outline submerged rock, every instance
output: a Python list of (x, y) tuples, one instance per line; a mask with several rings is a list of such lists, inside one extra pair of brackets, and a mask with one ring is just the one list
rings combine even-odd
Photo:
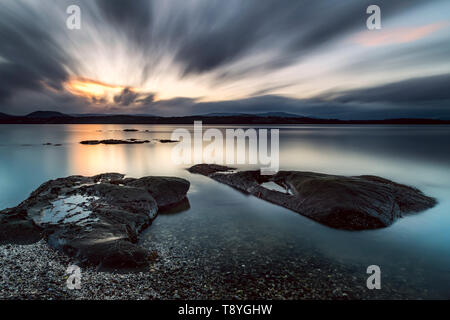
[(186, 200), (186, 194), (189, 188), (189, 182), (180, 178), (164, 177), (125, 178), (122, 174), (110, 173), (91, 177), (75, 176), (48, 181), (33, 192), (28, 199), (15, 208), (7, 209), (0, 212), (0, 242), (36, 242), (43, 236), (47, 237), (49, 245), (77, 259), (82, 263), (94, 264), (104, 268), (135, 268), (147, 265), (147, 251), (136, 245), (139, 233), (151, 224), (159, 209), (177, 205)]
[(41, 145), (46, 146), (61, 146), (63, 145), (59, 143), (55, 143), (57, 144), (46, 142), (48, 143), (44, 143)]
[[(289, 171), (281, 171), (272, 176), (262, 176), (259, 171), (245, 171), (233, 173), (231, 168), (215, 165), (200, 164), (189, 168), (190, 172), (205, 175), (219, 182), (226, 184), (246, 193), (251, 194), (265, 200), (292, 210), (330, 227), (341, 229), (354, 230), (373, 229), (387, 227), (406, 214), (422, 211), (432, 207), (436, 204), (436, 200), (423, 194), (422, 192), (415, 188), (399, 184), (386, 179), (374, 176), (358, 176), (350, 177), (309, 172)], [(274, 182), (286, 191), (284, 192), (265, 187), (267, 182)]]

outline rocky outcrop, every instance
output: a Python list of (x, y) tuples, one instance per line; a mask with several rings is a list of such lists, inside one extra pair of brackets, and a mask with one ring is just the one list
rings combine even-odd
[[(436, 200), (425, 195), (418, 189), (393, 182), (389, 180), (374, 176), (358, 176), (350, 177), (309, 172), (289, 171), (281, 171), (272, 176), (263, 176), (257, 171), (229, 172), (235, 169), (216, 165), (199, 164), (188, 169), (191, 173), (199, 173), (244, 192), (292, 210), (330, 227), (341, 229), (354, 230), (373, 229), (387, 227), (404, 215), (425, 210), (432, 207), (436, 204)], [(265, 188), (264, 183), (272, 182), (283, 188), (287, 192), (282, 192)]]
[(159, 209), (175, 206), (186, 200), (186, 194), (189, 188), (189, 182), (183, 179), (170, 177), (145, 177), (140, 179), (126, 178), (121, 174), (109, 173), (91, 177), (75, 176), (48, 181), (32, 193), (29, 198), (16, 207), (0, 211), (0, 241), (21, 242), (30, 242), (37, 241), (42, 237), (46, 237), (50, 246), (58, 249), (84, 263), (94, 264), (104, 269), (127, 268), (138, 268), (147, 265), (147, 251), (137, 245), (139, 233), (151, 224)]

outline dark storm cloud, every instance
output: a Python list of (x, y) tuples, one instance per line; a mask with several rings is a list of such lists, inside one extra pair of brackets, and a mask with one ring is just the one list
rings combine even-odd
[(152, 20), (151, 0), (96, 0), (95, 2), (107, 21), (108, 21), (113, 28), (124, 30), (130, 36), (135, 40), (139, 42), (149, 40), (147, 39)]
[(17, 9), (21, 11), (15, 11), (0, 5), (0, 57), (4, 60), (0, 65), (0, 101), (3, 101), (13, 95), (16, 90), (23, 89), (40, 89), (44, 84), (58, 90), (61, 89), (61, 84), (68, 76), (64, 66), (66, 62), (64, 51), (43, 28), (42, 24), (36, 23), (37, 19), (33, 12), (22, 6)]
[(123, 106), (128, 106), (134, 104), (147, 105), (152, 103), (155, 99), (155, 94), (151, 93), (139, 93), (132, 90), (134, 89), (128, 88), (124, 88), (120, 94), (116, 95), (113, 99), (116, 104)]
[(335, 101), (344, 102), (378, 102), (407, 103), (420, 103), (426, 101), (450, 101), (450, 74), (440, 75), (409, 79), (376, 87), (360, 89), (351, 91), (338, 93), (336, 98), (334, 98)]
[(18, 89), (36, 89), (41, 87), (38, 76), (33, 72), (22, 66), (11, 63), (2, 63), (0, 66), (0, 103), (5, 101), (12, 96), (13, 92)]
[(241, 113), (248, 113), (253, 114), (269, 112), (283, 112), (295, 114), (308, 117), (334, 119), (358, 120), (365, 119), (421, 118), (431, 118), (450, 119), (450, 109), (441, 103), (431, 102), (420, 104), (388, 104), (380, 102), (351, 102), (325, 101), (321, 99), (295, 99), (279, 96), (269, 95), (251, 98), (231, 101), (209, 102), (198, 102), (194, 99), (182, 97), (154, 102), (139, 109), (140, 113), (164, 116), (174, 116), (201, 115), (213, 113), (228, 113), (232, 114)]
[(124, 88), (121, 93), (115, 96), (114, 97), (114, 101), (115, 103), (123, 106), (127, 106), (135, 102), (136, 99), (138, 98), (139, 94), (133, 91), (129, 88)]
[[(355, 0), (343, 1), (325, 0), (321, 1), (313, 0), (296, 1), (264, 0), (255, 0), (237, 1), (208, 1), (209, 6), (199, 11), (199, 15), (194, 21), (194, 25), (184, 39), (176, 57), (184, 66), (184, 74), (208, 72), (236, 59), (253, 50), (262, 50), (276, 47), (282, 50), (279, 56), (260, 67), (269, 68), (278, 68), (291, 62), (299, 57), (352, 31), (359, 30), (364, 30), (367, 17), (366, 8), (374, 2), (370, 0)], [(403, 0), (389, 1), (385, 0), (376, 2), (382, 9), (383, 18), (387, 18), (402, 10), (409, 9), (419, 4), (423, 4), (422, 0)], [(223, 12), (233, 12), (227, 16)]]

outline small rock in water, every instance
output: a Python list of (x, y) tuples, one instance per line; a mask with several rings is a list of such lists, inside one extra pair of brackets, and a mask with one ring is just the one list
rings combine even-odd
[(125, 140), (109, 139), (108, 139), (106, 140), (85, 140), (80, 142), (80, 144), (87, 145), (94, 145), (103, 144), (108, 145), (127, 144), (139, 144), (150, 143), (150, 141), (148, 140), (129, 139)]
[(180, 142), (176, 140), (164, 139), (159, 139), (158, 141), (161, 143), (175, 143)]

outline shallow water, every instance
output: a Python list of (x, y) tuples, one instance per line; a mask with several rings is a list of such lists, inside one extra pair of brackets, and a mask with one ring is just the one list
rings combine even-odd
[[(350, 126), (328, 125), (282, 126), (280, 133), (280, 168), (348, 175), (372, 174), (417, 187), (440, 202), (437, 206), (425, 212), (401, 219), (387, 229), (353, 232), (331, 229), (292, 212), (239, 192), (202, 176), (189, 174), (183, 165), (174, 165), (171, 160), (172, 144), (155, 143), (139, 145), (101, 145), (91, 146), (78, 144), (83, 140), (106, 139), (169, 139), (174, 126), (160, 125), (0, 125), (0, 208), (15, 206), (27, 197), (31, 191), (47, 180), (70, 175), (92, 175), (105, 172), (118, 172), (134, 177), (150, 175), (167, 175), (183, 177), (192, 182), (188, 195), (190, 208), (185, 212), (160, 215), (147, 232), (157, 241), (171, 241), (184, 245), (186, 254), (209, 256), (210, 252), (221, 251), (223, 256), (243, 265), (257, 253), (273, 260), (282, 261), (300, 255), (318, 255), (335, 263), (353, 266), (364, 274), (368, 265), (375, 264), (382, 268), (382, 281), (390, 281), (395, 288), (396, 281), (416, 289), (435, 291), (438, 298), (450, 298), (450, 126)], [(122, 132), (127, 128), (138, 128), (141, 132)], [(48, 142), (63, 146), (42, 145)]]

